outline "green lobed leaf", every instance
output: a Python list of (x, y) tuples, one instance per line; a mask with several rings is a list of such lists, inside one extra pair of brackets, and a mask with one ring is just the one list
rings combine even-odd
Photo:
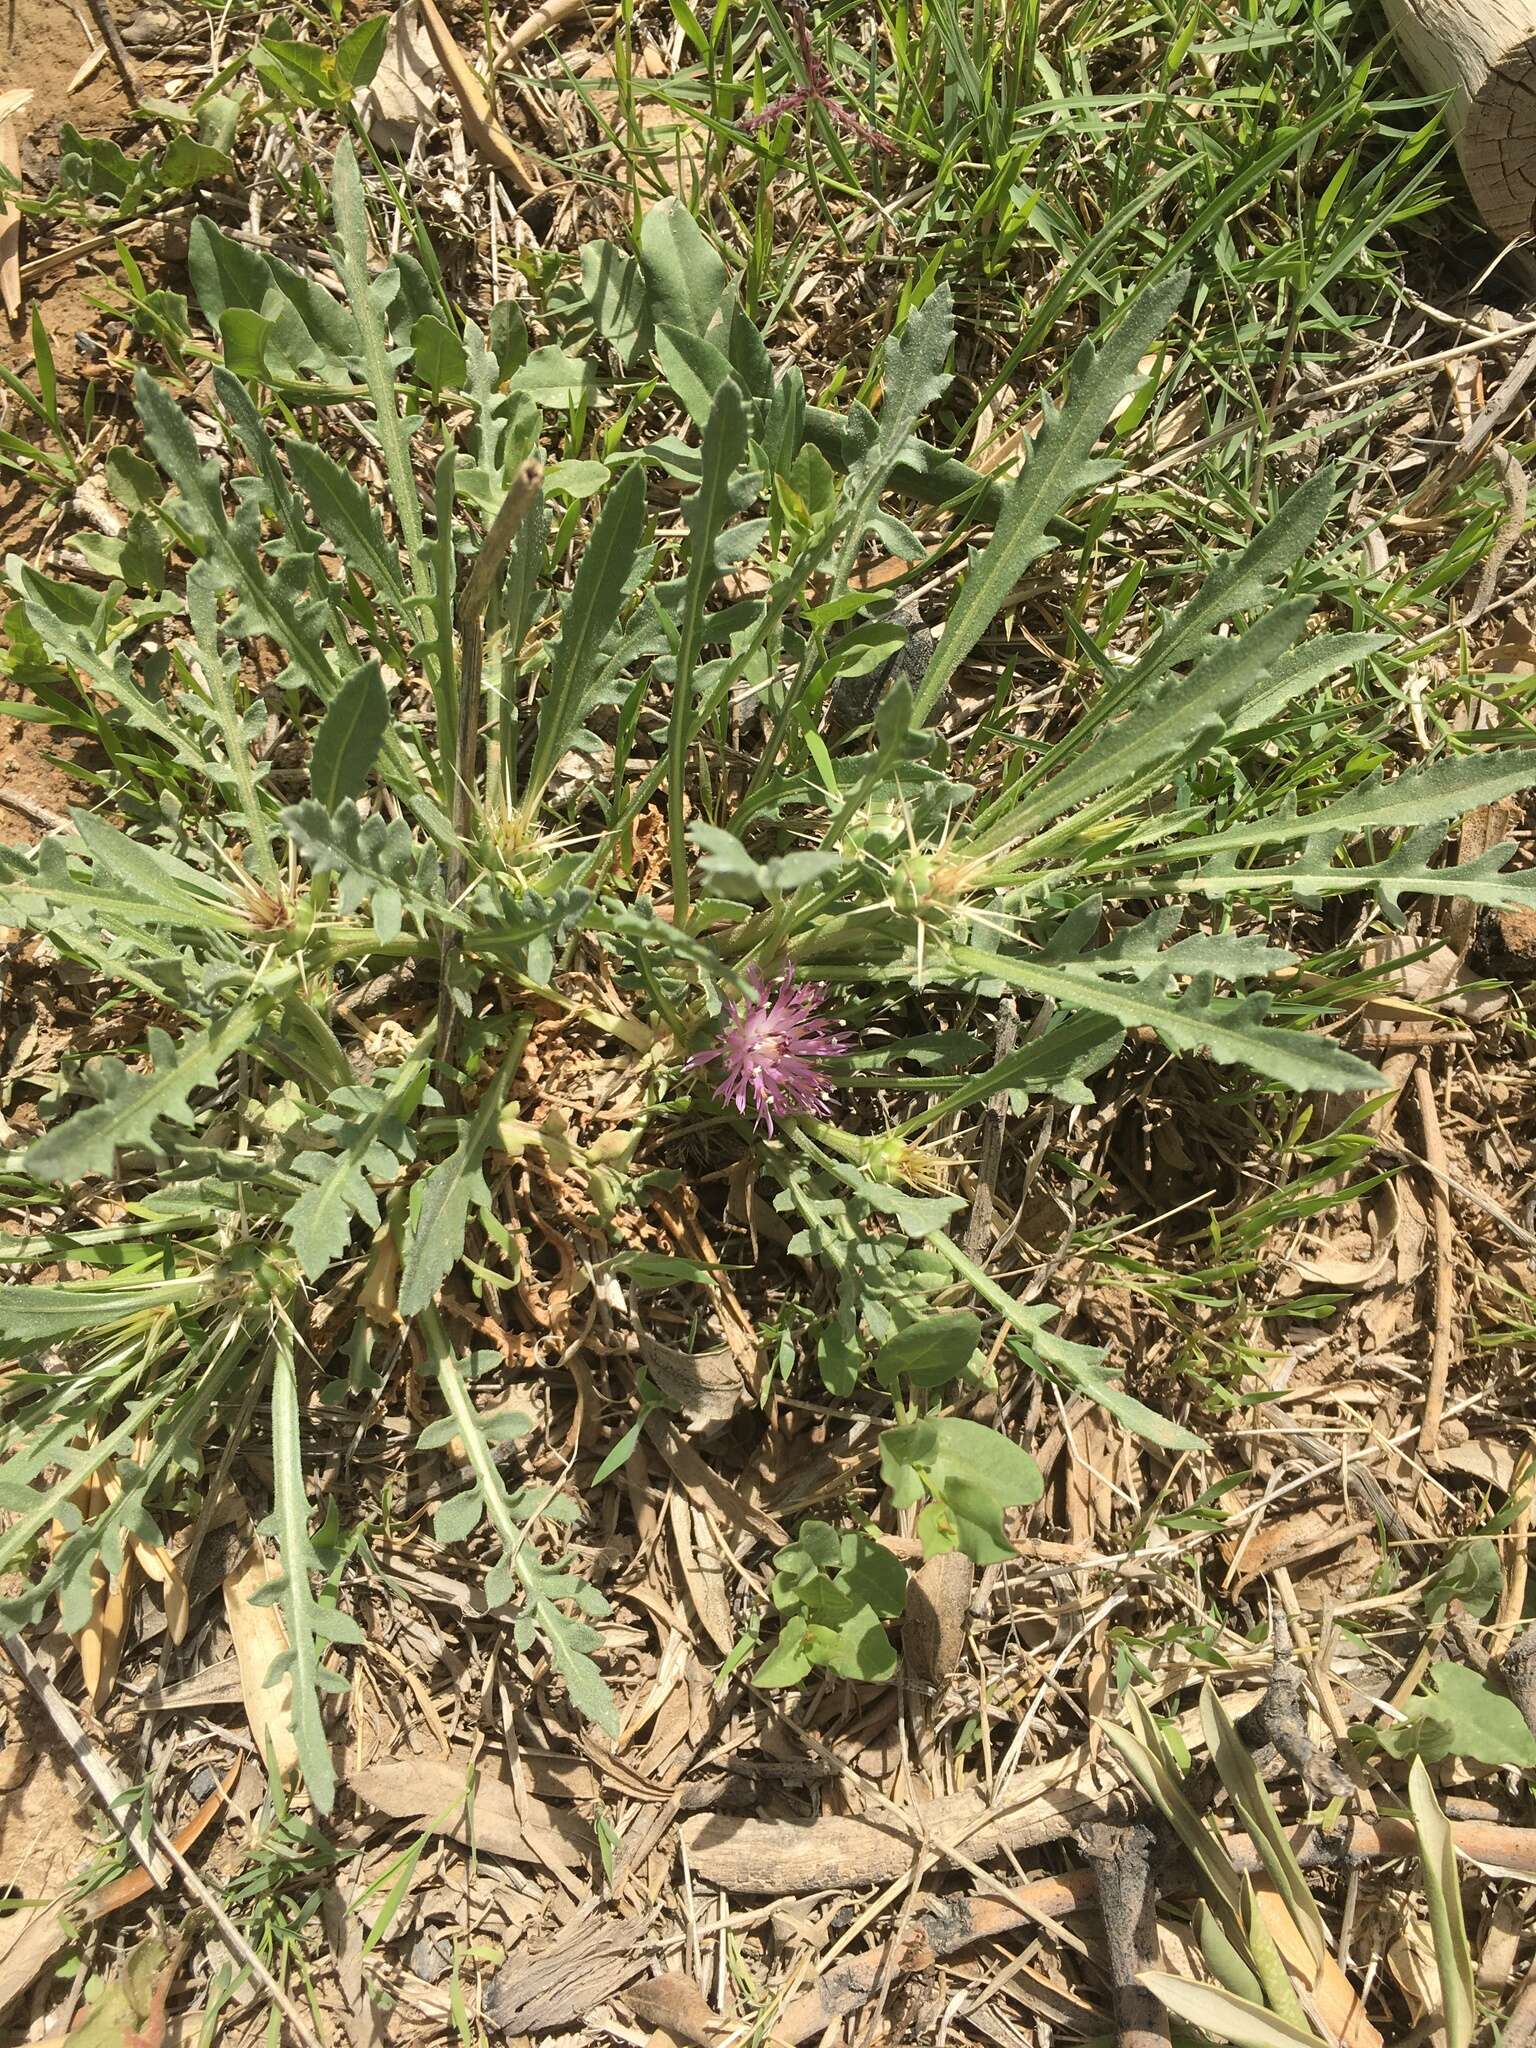
[(195, 772), (204, 766), (201, 753), (181, 724), (136, 684), (128, 658), (113, 645), (98, 646), (95, 629), (80, 615), (78, 594), (69, 586), (50, 581), (14, 553), (6, 559), (7, 580), (21, 598), (26, 617), (50, 657), (80, 674), (111, 703), (121, 707), (136, 727), (154, 735), (179, 763)]
[(608, 1612), (601, 1594), (569, 1573), (544, 1567), (533, 1555), (528, 1526), (560, 1498), (554, 1488), (544, 1490), (541, 1504), (522, 1516), (508, 1495), (485, 1431), (435, 1309), (424, 1309), (419, 1325), (436, 1378), (465, 1450), (475, 1490), (504, 1551), (503, 1559), (486, 1579), (486, 1595), (495, 1605), (504, 1602), (514, 1582), (520, 1582), (528, 1607), (520, 1631), (528, 1621), (544, 1644), (578, 1711), (612, 1738), (619, 1730), (617, 1706), (590, 1652), (601, 1644), (597, 1632), (579, 1618), (562, 1613), (561, 1600), (598, 1615)]
[(985, 953), (966, 946), (949, 946), (941, 960), (959, 978), (991, 978), (1058, 1001), (1064, 1008), (1102, 1013), (1126, 1028), (1151, 1027), (1174, 1051), (1200, 1050), (1219, 1064), (1243, 1066), (1298, 1091), (1367, 1092), (1380, 1086), (1378, 1070), (1324, 1038), (1267, 1024), (1271, 1000), (1265, 993), (1225, 998), (1209, 996), (1196, 987), (1183, 996), (1170, 995), (1142, 980), (1132, 984), (1114, 981), (1085, 962), (1053, 964)]
[(119, 1148), (155, 1144), (162, 1122), (192, 1128), (199, 1116), (190, 1099), (195, 1090), (213, 1084), (227, 1059), (257, 1035), (270, 1002), (298, 979), (296, 969), (270, 984), (264, 999), (250, 999), (231, 1008), (207, 1028), (177, 1043), (153, 1025), (146, 1035), (153, 1065), (137, 1073), (115, 1060), (102, 1060), (88, 1074), (103, 1099), (63, 1120), (27, 1148), (20, 1163), (33, 1178), (56, 1183), (114, 1171)]
[(306, 1278), (318, 1279), (345, 1250), (356, 1218), (373, 1230), (380, 1223), (380, 1204), (370, 1176), (396, 1177), (400, 1158), (378, 1142), (384, 1127), (407, 1112), (418, 1095), (427, 1070), (424, 1058), (407, 1062), (394, 1076), (378, 1077), (370, 1092), (371, 1108), (335, 1134), (333, 1150), (299, 1154), (292, 1170), (307, 1183), (286, 1211), (283, 1221)]
[(375, 931), (386, 944), (399, 934), (402, 911), (408, 909), (423, 923), (433, 919), (456, 929), (466, 929), (469, 919), (444, 901), (433, 849), (419, 845), (403, 817), (387, 821), (377, 812), (364, 819), (353, 801), (344, 802), (331, 812), (312, 797), (286, 809), (280, 819), (316, 876), (334, 874), (339, 879), (341, 907), (348, 912), (371, 900)]
[(441, 1284), (462, 1253), (471, 1199), (486, 1199), (480, 1161), (494, 1132), (510, 1076), (505, 1063), (492, 1084), (486, 1090), (472, 1118), (466, 1124), (458, 1147), (424, 1177), (415, 1219), (404, 1244), (398, 1306), (401, 1317), (412, 1317), (429, 1308)]

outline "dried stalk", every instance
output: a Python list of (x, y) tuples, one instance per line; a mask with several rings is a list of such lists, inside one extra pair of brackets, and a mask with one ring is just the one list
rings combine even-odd
[(1157, 1831), (1144, 1819), (1125, 1822), (1094, 1820), (1076, 1830), (1077, 1843), (1093, 1868), (1108, 1954), (1117, 2039), (1121, 2048), (1168, 2048), (1171, 2039), (1165, 2007), (1141, 1982), (1142, 1972), (1158, 1963), (1154, 1859), (1158, 1844)]

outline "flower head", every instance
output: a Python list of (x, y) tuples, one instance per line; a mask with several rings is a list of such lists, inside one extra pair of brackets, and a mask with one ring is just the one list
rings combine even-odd
[(724, 1068), (715, 1085), (718, 1097), (744, 1113), (750, 1106), (758, 1125), (772, 1135), (776, 1119), (791, 1114), (824, 1114), (829, 1105), (826, 1081), (818, 1062), (849, 1050), (853, 1040), (823, 1019), (821, 1008), (825, 992), (819, 984), (796, 983), (792, 967), (771, 993), (758, 971), (748, 970), (752, 993), (739, 1002), (727, 1000), (725, 1021), (717, 1043), (687, 1060), (686, 1069), (698, 1069), (720, 1059)]

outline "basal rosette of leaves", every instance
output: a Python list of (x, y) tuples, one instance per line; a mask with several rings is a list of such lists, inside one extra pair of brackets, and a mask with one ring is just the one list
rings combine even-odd
[[(878, 409), (821, 410), (745, 315), (720, 254), (675, 201), (643, 218), (634, 251), (594, 242), (553, 302), (562, 338), (536, 347), (510, 301), (481, 328), (410, 253), (373, 263), (363, 179), (343, 149), (332, 196), (341, 295), (200, 221), (188, 262), (199, 319), (166, 302), (137, 310), (171, 368), (136, 378), (143, 440), (107, 465), (126, 531), (90, 545), (98, 583), (62, 581), (12, 557), (9, 671), (45, 704), (78, 706), (109, 760), (109, 801), (29, 854), (0, 854), (7, 920), (41, 934), (141, 1027), (118, 1056), (61, 1074), (39, 1137), (4, 1161), (8, 1192), (43, 1220), (2, 1254), (21, 1280), (67, 1256), (90, 1276), (5, 1293), (0, 1569), (30, 1571), (11, 1619), (88, 1612), (92, 1574), (185, 1524), (218, 1447), (266, 1403), (302, 1768), (321, 1805), (334, 1783), (322, 1706), (354, 1635), (348, 1543), (316, 1528), (305, 1486), (307, 1397), (360, 1411), (406, 1340), (437, 1411), (418, 1448), (461, 1447), (465, 1482), (437, 1510), (442, 1541), (491, 1545), (485, 1595), (546, 1655), (580, 1713), (615, 1727), (601, 1640), (606, 1604), (567, 1555), (587, 1508), (566, 1486), (517, 1480), (505, 1451), (523, 1420), (481, 1396), (498, 1377), (440, 1305), (483, 1289), (486, 1257), (516, 1258), (487, 1183), (492, 1162), (557, 1140), (519, 1123), (513, 1093), (537, 1011), (624, 1038), (643, 1086), (629, 1126), (561, 1159), (585, 1186), (594, 1230), (645, 1192), (668, 1134), (753, 1161), (811, 1282), (780, 1328), (834, 1397), (867, 1401), (882, 1420), (881, 1478), (930, 1551), (1008, 1556), (1010, 1514), (1040, 1487), (1026, 1449), (967, 1417), (986, 1352), (1093, 1398), (1163, 1447), (1199, 1447), (963, 1254), (930, 1131), (1000, 1093), (1080, 1102), (1133, 1030), (1283, 1089), (1368, 1093), (1377, 1074), (1276, 996), (1293, 956), (1263, 935), (1272, 905), (1373, 898), (1388, 921), (1408, 894), (1530, 906), (1536, 890), (1502, 848), (1454, 871), (1436, 864), (1445, 822), (1536, 780), (1528, 749), (1493, 742), (1299, 800), (1270, 796), (1260, 768), (1266, 730), (1382, 647), (1372, 635), (1324, 630), (1292, 587), (1334, 502), (1328, 474), (1295, 488), (1128, 660), (1078, 629), (1100, 685), (1062, 740), (1016, 748), (979, 794), (935, 714), (1026, 575), (1118, 475), (1101, 444), (1151, 349), (1176, 348), (1183, 278), (1155, 276), (1073, 360), (1017, 475), (984, 479), (922, 435), (946, 391), (956, 318), (944, 284), (913, 295), (884, 352)], [(793, 970), (824, 987), (826, 1116), (789, 1114), (763, 1133), (687, 1062), (717, 1040), (727, 1007)], [(872, 1591), (864, 1541), (811, 1523), (779, 1562), (773, 1599), (803, 1637), (770, 1653), (765, 1683), (825, 1667), (879, 1676), (899, 1600), (888, 1564)], [(975, 537), (927, 673), (879, 692), (871, 722), (838, 737), (820, 713), (841, 682), (875, 675), (905, 640), (890, 605), (852, 582), (869, 543), (921, 563), (918, 508)], [(411, 971), (440, 991), (432, 1027), (363, 1063), (344, 1024), (348, 1002), (380, 976)], [(923, 1022), (1012, 993), (1040, 1026), (1000, 1062), (972, 1037)], [(464, 607), (498, 516), (540, 449), (556, 449), (478, 606)], [(385, 1244), (398, 1263), (387, 1342), (355, 1306)], [(636, 826), (661, 805), (666, 843), (650, 888), (631, 882)], [(641, 392), (671, 396), (679, 428), (646, 441), (630, 430)], [(367, 432), (367, 478), (330, 451), (340, 420)], [(743, 786), (721, 782), (736, 719), (754, 721)], [(320, 1365), (311, 1320), (320, 1299), (350, 1308)], [(84, 1519), (75, 1502), (110, 1467), (111, 1501)], [(112, 1194), (112, 1220), (88, 1221), (79, 1190)], [(203, 361), (193, 402), (166, 380)], [(910, 1083), (876, 1111), (882, 1076)], [(624, 1013), (592, 995), (598, 968)]]

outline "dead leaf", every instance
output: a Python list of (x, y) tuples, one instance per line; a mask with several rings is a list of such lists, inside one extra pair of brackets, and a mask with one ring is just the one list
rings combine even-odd
[(529, 1794), (519, 1798), (512, 1785), (480, 1766), (475, 1774), (472, 1798), (466, 1798), (473, 1766), (468, 1751), (459, 1751), (451, 1759), (407, 1757), (384, 1760), (347, 1774), (346, 1784), (362, 1803), (394, 1818), (419, 1822), (430, 1832), (476, 1847), (479, 1851), (547, 1870), (578, 1898), (586, 1896), (585, 1873), (576, 1860), (588, 1858), (595, 1840), (590, 1827), (574, 1814), (558, 1811)]
[(387, 1328), (398, 1324), (397, 1302), (401, 1265), (401, 1252), (391, 1223), (387, 1218), (375, 1234), (359, 1296), (359, 1308), (378, 1327)]
[(905, 1669), (918, 1684), (934, 1692), (943, 1687), (956, 1669), (964, 1650), (974, 1578), (973, 1562), (957, 1551), (929, 1558), (909, 1580), (902, 1626), (902, 1656)]
[(735, 2030), (727, 2026), (708, 2003), (692, 1978), (674, 1971), (653, 1977), (623, 1993), (623, 2002), (642, 2023), (662, 2031), (665, 2036), (689, 2044), (689, 2048), (710, 2048), (729, 2039)]
[(1521, 1455), (1520, 1447), (1500, 1439), (1476, 1438), (1459, 1445), (1440, 1443), (1429, 1462), (1435, 1470), (1453, 1472), (1489, 1484), (1507, 1495), (1512, 1489)]
[(103, 66), (109, 55), (107, 45), (103, 42), (97, 44), (89, 53), (72, 76), (66, 89), (66, 96), (72, 96), (83, 89)]
[(702, 1509), (694, 1508), (680, 1489), (674, 1488), (668, 1493), (672, 1533), (679, 1569), (693, 1607), (708, 1636), (724, 1656), (734, 1647), (736, 1633), (725, 1588), (724, 1564), (709, 1519)]
[(28, 1911), (24, 1909), (14, 1915), (14, 1935), (9, 1944), (0, 1954), (0, 2019), (72, 1939), (72, 1924), (61, 1901)]
[(1382, 2037), (1367, 2016), (1359, 1996), (1332, 1955), (1325, 1951), (1320, 1963), (1315, 1962), (1285, 1900), (1266, 1876), (1253, 1878), (1255, 1899), (1262, 1919), (1298, 1985), (1304, 2003), (1324, 2029), (1326, 2038), (1338, 2042), (1341, 2048), (1382, 2048)]
[(1374, 1519), (1347, 1520), (1338, 1508), (1319, 1509), (1268, 1517), (1249, 1539), (1223, 1545), (1223, 1551), (1233, 1569), (1233, 1584), (1238, 1587), (1277, 1569), (1291, 1569), (1349, 1545), (1367, 1543), (1376, 1531)]
[(258, 1540), (253, 1540), (237, 1565), (223, 1580), (224, 1606), (238, 1661), (248, 1724), (264, 1767), (275, 1763), (282, 1784), (292, 1787), (299, 1779), (299, 1762), (292, 1721), (292, 1679), (286, 1675), (275, 1685), (267, 1683), (273, 1663), (290, 1648), (283, 1619), (276, 1605), (256, 1605), (254, 1595), (282, 1575), (266, 1558)]
[(1378, 1286), (1393, 1275), (1394, 1254), (1398, 1217), (1398, 1201), (1394, 1186), (1388, 1182), (1372, 1198), (1364, 1219), (1365, 1229), (1338, 1231), (1325, 1251), (1309, 1258), (1291, 1254), (1286, 1261), (1305, 1280), (1329, 1288), (1360, 1289)]
[(460, 107), (465, 129), (479, 152), (494, 167), (506, 173), (527, 194), (542, 190), (542, 182), (495, 116), (491, 101), (432, 0), (415, 0), (431, 42)]
[(780, 1549), (791, 1541), (787, 1528), (778, 1518), (748, 1501), (679, 1434), (669, 1420), (654, 1412), (648, 1416), (644, 1425), (646, 1437), (657, 1449), (682, 1487), (696, 1504), (712, 1504), (733, 1531), (750, 1531)]
[[(0, 192), (0, 296), (7, 318), (13, 322), (19, 318), (22, 307), (20, 268), (21, 214)], [(20, 154), (15, 118), (30, 102), (33, 96), (31, 90), (17, 89), (0, 94), (0, 169), (20, 181)]]
[(1440, 2012), (1442, 1999), (1432, 1932), (1426, 1919), (1412, 1915), (1394, 1916), (1394, 1930), (1386, 1945), (1386, 1959), (1392, 1975), (1406, 1999), (1414, 2025)]
[(377, 148), (406, 155), (419, 127), (432, 123), (443, 74), (416, 0), (407, 0), (392, 14), (383, 54), (372, 82), (354, 95), (353, 105)]
[(112, 1693), (125, 1644), (137, 1569), (134, 1553), (126, 1548), (122, 1571), (109, 1581), (101, 1567), (89, 1623), (77, 1641), (87, 1693), (95, 1710), (99, 1713)]

